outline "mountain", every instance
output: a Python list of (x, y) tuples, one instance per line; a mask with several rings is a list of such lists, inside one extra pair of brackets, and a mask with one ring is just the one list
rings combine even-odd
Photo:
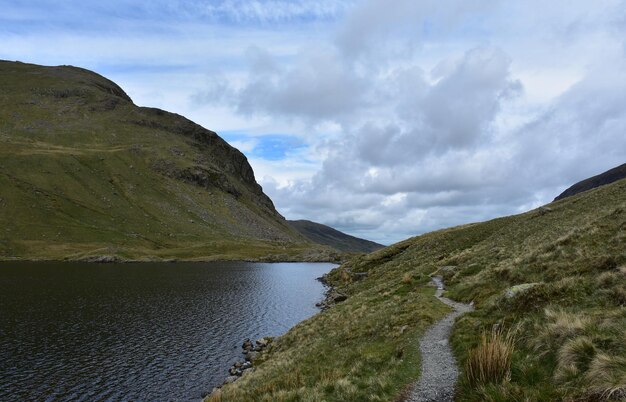
[(308, 239), (316, 243), (329, 246), (344, 252), (362, 252), (369, 253), (385, 247), (385, 246), (371, 241), (359, 238), (346, 234), (328, 226), (306, 220), (289, 220), (289, 224)]
[(621, 179), (626, 178), (626, 163), (600, 174), (581, 181), (571, 186), (553, 200), (555, 201), (572, 196), (581, 192), (587, 191), (597, 187), (612, 183)]
[(338, 302), (323, 312), (299, 324), (273, 342), (271, 349), (261, 357), (262, 363), (250, 373), (208, 397), (207, 402), (253, 400), (394, 401), (409, 399), (408, 387), (420, 379), (422, 358), (418, 341), (434, 323), (446, 316), (452, 309), (435, 297), (435, 287), (431, 285), (431, 276), (442, 276), (446, 287), (445, 296), (466, 303), (474, 302), (475, 310), (456, 319), (449, 342), (458, 362), (459, 376), (455, 391), (455, 401), (626, 401), (626, 191), (626, 178), (590, 191), (581, 193), (522, 214), (440, 230), (405, 240), (372, 253), (355, 257), (332, 271), (325, 279), (335, 288), (329, 294)]
[(80, 259), (95, 260), (142, 259), (328, 259), (330, 250), (313, 244), (293, 229), (276, 210), (272, 202), (255, 180), (253, 171), (245, 156), (212, 132), (179, 115), (154, 108), (137, 107), (121, 87), (94, 72), (70, 66), (48, 67), (0, 60), (0, 259)]

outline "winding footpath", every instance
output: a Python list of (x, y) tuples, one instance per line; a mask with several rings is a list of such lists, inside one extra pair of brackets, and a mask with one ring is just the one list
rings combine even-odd
[(415, 384), (405, 402), (452, 402), (454, 398), (454, 389), (458, 374), (457, 364), (448, 341), (452, 327), (457, 317), (474, 309), (471, 305), (456, 302), (442, 296), (444, 288), (442, 277), (434, 277), (433, 281), (437, 288), (435, 296), (444, 303), (452, 307), (454, 311), (428, 329), (425, 335), (420, 339), (420, 350), (422, 358), (422, 373), (419, 382)]

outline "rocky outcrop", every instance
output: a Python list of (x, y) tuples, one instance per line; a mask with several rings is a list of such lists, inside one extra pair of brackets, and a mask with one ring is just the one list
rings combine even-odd
[(238, 199), (242, 194), (227, 176), (221, 172), (214, 170), (210, 170), (201, 166), (183, 167), (185, 168), (178, 167), (172, 160), (159, 159), (153, 163), (153, 168), (157, 171), (168, 177), (207, 189), (218, 189), (232, 195)]

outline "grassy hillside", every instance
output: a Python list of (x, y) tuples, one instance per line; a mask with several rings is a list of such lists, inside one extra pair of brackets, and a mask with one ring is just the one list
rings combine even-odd
[[(433, 297), (434, 289), (428, 285), (431, 273), (443, 275), (449, 287), (447, 297), (476, 304), (476, 310), (462, 317), (454, 326), (452, 342), (462, 370), (457, 397), (459, 401), (584, 401), (625, 400), (626, 394), (626, 180), (622, 180), (523, 214), (434, 232), (413, 238), (351, 261), (332, 271), (329, 279), (348, 299), (295, 327), (278, 340), (252, 373), (225, 387), (211, 401), (392, 401), (401, 396), (404, 387), (419, 377), (420, 359), (417, 342), (427, 326), (447, 313), (449, 309)], [(482, 334), (492, 332), (496, 325), (496, 333), (511, 334), (513, 347), (510, 369), (482, 382), (468, 375), (464, 368), (470, 351), (479, 344)]]
[(117, 84), (89, 71), (69, 66), (47, 67), (11, 62), (0, 62), (0, 259), (85, 259), (105, 256), (128, 259), (287, 259), (328, 258), (329, 250), (312, 244), (289, 226), (256, 182), (252, 170), (245, 157), (215, 134), (178, 115), (157, 109), (137, 107)]
[(385, 247), (383, 245), (367, 240), (359, 238), (346, 234), (328, 226), (306, 220), (297, 220), (293, 221), (288, 221), (290, 225), (310, 240), (316, 243), (326, 245), (345, 252), (364, 252), (369, 253)]

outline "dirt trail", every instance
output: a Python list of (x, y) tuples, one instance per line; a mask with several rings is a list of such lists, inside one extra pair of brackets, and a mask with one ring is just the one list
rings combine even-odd
[(405, 402), (425, 402), (429, 401), (444, 402), (453, 401), (454, 389), (458, 375), (457, 365), (448, 341), (452, 327), (457, 317), (474, 309), (471, 305), (464, 304), (456, 302), (442, 296), (444, 285), (441, 277), (434, 277), (433, 281), (437, 287), (435, 296), (455, 310), (430, 328), (420, 340), (420, 349), (422, 360), (421, 378), (414, 386)]

